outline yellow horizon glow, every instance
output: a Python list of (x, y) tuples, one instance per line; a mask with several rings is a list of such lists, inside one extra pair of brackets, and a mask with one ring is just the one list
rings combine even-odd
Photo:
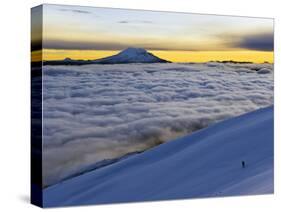
[(31, 61), (33, 62), (37, 62), (42, 61), (43, 57), (43, 53), (42, 50), (35, 50), (37, 51), (32, 51), (31, 54)]
[[(168, 60), (172, 62), (207, 62), (213, 60), (221, 61), (226, 60), (242, 61), (246, 61), (256, 63), (261, 63), (265, 62), (274, 63), (274, 53), (271, 51), (261, 51), (247, 50), (225, 51), (170, 51), (172, 50), (167, 51), (161, 50), (162, 51), (154, 50), (149, 50), (149, 52), (163, 59)], [(70, 58), (76, 60), (93, 60), (102, 58), (114, 55), (121, 51), (115, 50), (65, 50), (47, 49), (43, 49), (43, 52), (37, 51), (32, 52), (32, 61), (40, 61), (42, 57), (42, 59), (46, 61), (53, 60), (62, 60), (66, 58)]]
[(47, 49), (43, 49), (43, 60), (47, 61), (50, 60), (62, 60), (66, 58), (70, 58), (76, 60), (92, 60), (99, 59), (105, 57), (111, 56), (116, 54), (121, 51), (115, 50), (90, 50), (63, 50)]
[(274, 53), (269, 51), (264, 51), (242, 50), (237, 50), (235, 51), (171, 51), (173, 52), (167, 51), (151, 51), (152, 53), (161, 58), (169, 60), (173, 62), (198, 62), (219, 61), (223, 61), (228, 60), (239, 61), (243, 62), (244, 61), (256, 63), (262, 63), (266, 62), (273, 63), (274, 61)]

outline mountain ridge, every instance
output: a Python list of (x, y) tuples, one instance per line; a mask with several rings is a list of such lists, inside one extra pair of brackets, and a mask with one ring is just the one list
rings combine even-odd
[(160, 58), (147, 51), (146, 49), (140, 48), (130, 47), (125, 49), (114, 55), (94, 60), (74, 60), (68, 57), (62, 60), (44, 61), (43, 64), (46, 65), (77, 65), (96, 64), (120, 64), (141, 63), (171, 63), (170, 61)]

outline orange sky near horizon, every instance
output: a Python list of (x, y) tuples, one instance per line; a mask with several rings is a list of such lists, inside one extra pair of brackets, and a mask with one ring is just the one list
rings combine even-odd
[[(241, 61), (247, 61), (257, 63), (261, 63), (265, 62), (274, 63), (274, 56), (273, 52), (267, 51), (252, 51), (248, 50), (234, 51), (166, 51), (152, 50), (148, 51), (155, 55), (163, 59), (168, 60), (172, 62), (198, 62), (218, 61), (228, 60)], [(98, 59), (116, 54), (121, 51), (117, 51), (91, 50), (61, 50), (43, 49), (43, 51), (32, 51), (32, 61), (41, 61), (43, 58), (43, 61), (54, 60), (62, 60), (68, 57), (69, 58), (77, 60), (79, 59), (84, 60), (91, 60)]]

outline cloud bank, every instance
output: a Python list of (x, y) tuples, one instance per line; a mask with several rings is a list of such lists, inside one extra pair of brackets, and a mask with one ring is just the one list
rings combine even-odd
[(92, 12), (86, 10), (76, 9), (59, 9), (59, 11), (69, 12), (83, 14), (91, 14)]
[(244, 37), (238, 44), (237, 46), (241, 48), (249, 49), (252, 50), (269, 51), (273, 51), (274, 46), (274, 42), (273, 33), (263, 33), (265, 34), (260, 34), (248, 36)]
[(43, 109), (44, 118), (43, 135), (44, 139), (43, 164), (44, 185), (51, 185), (89, 165), (107, 158), (116, 158), (129, 152), (140, 151), (152, 147), (163, 142), (167, 142), (177, 137), (188, 134), (222, 120), (273, 104), (273, 68), (271, 64), (250, 64), (236, 65), (213, 63), (204, 64), (142, 64), (108, 65), (66, 66), (44, 66)]

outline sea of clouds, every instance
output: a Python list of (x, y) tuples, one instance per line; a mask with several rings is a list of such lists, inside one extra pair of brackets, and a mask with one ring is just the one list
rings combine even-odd
[(139, 64), (64, 66), (44, 66), (43, 87), (43, 179), (45, 186), (56, 183), (89, 165), (105, 159), (119, 157), (130, 152), (141, 151), (190, 133), (222, 120), (264, 107), (268, 106), (273, 104), (273, 64), (236, 64), (206, 63), (204, 64)]

